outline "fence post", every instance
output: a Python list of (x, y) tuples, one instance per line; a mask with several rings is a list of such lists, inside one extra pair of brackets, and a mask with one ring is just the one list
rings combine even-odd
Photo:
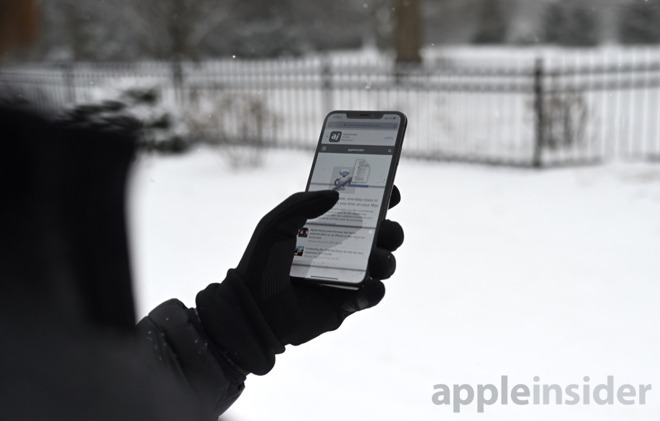
[(321, 78), (322, 100), (322, 108), (323, 106), (322, 114), (324, 115), (331, 111), (333, 106), (332, 95), (332, 69), (330, 57), (324, 56), (321, 63)]
[(542, 164), (542, 150), (545, 143), (544, 138), (545, 132), (544, 128), (545, 124), (544, 113), (544, 89), (543, 85), (544, 77), (544, 63), (541, 57), (535, 59), (534, 74), (534, 96), (535, 126), (535, 140), (532, 161), (532, 166), (536, 168), (541, 168)]

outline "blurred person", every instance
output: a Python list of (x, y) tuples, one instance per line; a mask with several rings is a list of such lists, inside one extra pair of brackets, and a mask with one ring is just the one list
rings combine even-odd
[[(384, 221), (370, 263), (371, 277), (358, 292), (293, 284), (288, 276), (298, 232), (307, 219), (321, 215), (335, 204), (339, 195), (333, 191), (294, 194), (261, 219), (237, 267), (229, 270), (223, 282), (212, 284), (197, 294), (195, 309), (174, 299), (161, 304), (135, 325), (125, 217), (125, 187), (128, 170), (136, 148), (131, 134), (79, 124), (62, 124), (35, 113), (0, 104), (1, 147), (0, 176), (2, 199), (0, 215), (0, 420), (48, 419), (53, 420), (176, 420), (212, 419), (223, 413), (241, 394), (247, 374), (267, 374), (286, 345), (298, 345), (339, 327), (348, 315), (378, 304), (386, 292), (381, 280), (390, 277), (396, 268), (393, 252), (403, 242), (403, 231), (397, 222)], [(37, 3), (26, 0), (0, 0), (0, 52), (26, 45), (36, 37)], [(390, 205), (398, 203), (401, 196), (395, 188)]]

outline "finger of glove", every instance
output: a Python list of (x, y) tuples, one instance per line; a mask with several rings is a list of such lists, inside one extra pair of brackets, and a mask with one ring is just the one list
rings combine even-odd
[(388, 220), (386, 219), (381, 222), (378, 234), (377, 243), (378, 247), (391, 251), (397, 250), (402, 244), (404, 240), (404, 233), (400, 224), (394, 221)]
[(369, 272), (371, 277), (375, 279), (387, 279), (392, 276), (396, 269), (396, 260), (393, 254), (387, 250), (380, 248), (375, 248), (372, 252), (369, 258)]
[(395, 185), (394, 185), (391, 193), (389, 202), (388, 206), (388, 210), (396, 206), (401, 200), (401, 195), (399, 190), (397, 186)]
[(351, 293), (347, 295), (342, 307), (343, 316), (345, 317), (351, 314), (377, 305), (383, 298), (385, 294), (385, 287), (383, 283), (378, 280), (370, 278), (364, 282), (360, 290)]
[(307, 219), (317, 217), (328, 211), (338, 201), (338, 193), (330, 190), (311, 192), (302, 192), (292, 195), (263, 217), (257, 226), (237, 268), (240, 275), (249, 279), (248, 273), (262, 273), (275, 245), (279, 248), (285, 248), (287, 259), (277, 266), (287, 266), (287, 270), (291, 263), (297, 232), (304, 224)]
[(257, 228), (257, 230), (268, 231), (274, 229), (279, 230), (289, 235), (295, 236), (298, 229), (302, 227), (307, 219), (312, 219), (321, 216), (329, 210), (335, 205), (339, 198), (338, 192), (331, 190), (321, 190), (323, 191), (305, 192), (301, 192), (293, 194), (270, 212), (264, 217)]

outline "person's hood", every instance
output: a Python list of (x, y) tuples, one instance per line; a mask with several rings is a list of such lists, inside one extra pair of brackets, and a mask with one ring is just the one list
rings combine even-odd
[(76, 317), (105, 326), (133, 328), (135, 320), (127, 242), (125, 210), (125, 191), (128, 168), (135, 151), (135, 143), (129, 135), (89, 128), (73, 128), (50, 122), (32, 113), (0, 107), (0, 229), (0, 306), (16, 311)]

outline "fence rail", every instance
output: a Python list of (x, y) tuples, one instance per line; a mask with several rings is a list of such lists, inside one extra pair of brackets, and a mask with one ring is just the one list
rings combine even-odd
[(613, 159), (660, 160), (660, 61), (656, 53), (613, 60), (592, 55), (583, 60), (576, 55), (570, 60), (553, 57), (502, 58), (500, 62), (487, 64), (463, 59), (434, 61), (417, 66), (398, 66), (385, 59), (349, 62), (322, 57), (298, 59), (251, 61), (230, 59), (195, 63), (174, 63), (152, 62), (104, 64), (87, 63), (43, 64), (0, 67), (0, 86), (33, 104), (51, 109), (70, 109), (83, 104), (98, 104), (110, 99), (125, 100), (126, 92), (141, 90), (153, 92), (157, 98), (148, 109), (139, 111), (140, 115), (159, 113), (172, 117), (169, 131), (179, 137), (227, 143), (246, 142), (262, 146), (310, 148), (315, 144), (323, 116), (332, 109), (384, 109), (401, 110), (409, 116), (409, 128), (404, 153), (408, 157), (436, 160), (456, 160), (494, 164), (529, 166), (575, 165)]

